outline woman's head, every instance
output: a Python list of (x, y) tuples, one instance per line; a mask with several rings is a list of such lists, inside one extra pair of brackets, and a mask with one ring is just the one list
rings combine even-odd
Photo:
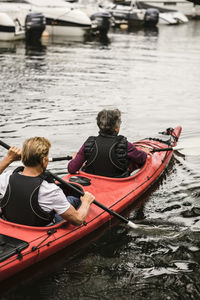
[(103, 109), (105, 110), (100, 111), (97, 116), (97, 124), (100, 130), (100, 132), (104, 133), (111, 134), (115, 133), (118, 128), (120, 127), (121, 121), (121, 112), (117, 109), (111, 110), (107, 110)]
[(51, 148), (51, 143), (46, 139), (43, 137), (33, 137), (35, 138), (30, 138), (26, 140), (25, 141), (23, 144), (21, 158), (22, 156), (22, 161), (25, 166), (34, 167), (38, 165), (44, 166), (43, 165), (43, 158), (48, 157), (49, 151), (50, 146)]

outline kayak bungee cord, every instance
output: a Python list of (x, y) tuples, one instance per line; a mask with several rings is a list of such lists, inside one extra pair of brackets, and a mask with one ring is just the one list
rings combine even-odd
[(35, 250), (39, 249), (40, 246), (53, 234), (57, 232), (57, 230), (55, 229), (51, 229), (53, 230), (48, 230), (47, 233), (47, 237), (36, 246), (34, 246), (32, 247), (32, 251), (37, 251)]

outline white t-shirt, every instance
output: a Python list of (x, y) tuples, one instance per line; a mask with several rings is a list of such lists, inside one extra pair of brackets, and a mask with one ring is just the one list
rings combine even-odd
[[(53, 210), (59, 215), (63, 213), (67, 210), (69, 209), (70, 205), (64, 193), (63, 192), (56, 184), (52, 183), (48, 183), (48, 182), (44, 180), (41, 185), (39, 190), (38, 199), (39, 204), (43, 210), (47, 211), (48, 212)], [(9, 177), (14, 172), (10, 170), (0, 175), (0, 193), (4, 196), (5, 193), (9, 182)]]

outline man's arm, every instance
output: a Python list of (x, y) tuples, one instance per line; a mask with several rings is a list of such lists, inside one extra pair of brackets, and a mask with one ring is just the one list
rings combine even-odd
[(69, 208), (63, 214), (59, 215), (64, 219), (68, 221), (74, 225), (77, 226), (82, 225), (86, 217), (90, 206), (93, 201), (94, 201), (95, 197), (91, 194), (89, 192), (85, 192), (84, 196), (83, 196), (80, 198), (82, 202), (81, 206), (76, 210), (71, 204)]
[(14, 161), (20, 160), (21, 158), (21, 151), (18, 147), (12, 146), (8, 151), (6, 155), (0, 163), (0, 173), (1, 175), (3, 171)]

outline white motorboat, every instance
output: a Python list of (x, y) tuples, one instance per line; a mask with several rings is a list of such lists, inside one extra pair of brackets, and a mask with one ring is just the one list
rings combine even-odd
[(23, 39), (32, 40), (36, 41), (36, 40), (40, 39), (41, 35), (45, 28), (46, 23), (45, 18), (41, 13), (32, 13), (30, 7), (25, 4), (18, 5), (9, 3), (5, 4), (0, 3), (0, 41), (11, 41)]
[(114, 24), (115, 27), (123, 27), (121, 26), (126, 25), (130, 28), (135, 28), (143, 26), (156, 26), (158, 22), (159, 18), (159, 13), (157, 9), (141, 9), (137, 7), (134, 3), (130, 3), (130, 5), (126, 5), (116, 4), (106, 1), (104, 3), (104, 1), (100, 3), (100, 5), (109, 11), (113, 17), (115, 21)]
[(171, 12), (165, 11), (167, 12), (160, 12), (159, 15), (159, 24), (175, 25), (179, 24), (183, 24), (188, 22), (188, 18), (183, 14), (177, 11)]
[(188, 19), (184, 14), (179, 11), (167, 8), (161, 7), (158, 5), (149, 4), (154, 1), (154, 2), (158, 1), (163, 2), (163, 0), (118, 0), (114, 1), (117, 3), (117, 7), (123, 7), (127, 10), (128, 8), (134, 10), (139, 9), (137, 10), (141, 12), (146, 10), (146, 13), (151, 15), (151, 10), (157, 10), (159, 13), (159, 20), (158, 24), (166, 24), (171, 25), (187, 23)]
[(89, 17), (83, 12), (79, 9), (74, 8), (72, 4), (67, 3), (63, 0), (29, 0), (21, 2), (17, 2), (7, 3), (0, 3), (0, 40), (10, 40), (23, 39), (25, 36), (25, 22), (27, 15), (31, 12), (38, 13), (42, 13), (46, 20), (46, 30), (48, 33), (48, 35), (59, 36), (78, 36), (84, 35), (85, 32), (91, 28), (91, 21)]
[(83, 34), (91, 28), (91, 20), (84, 12), (77, 8), (75, 8), (73, 4), (65, 2), (64, 0), (25, 0), (31, 6), (32, 10), (43, 13), (46, 18), (46, 29), (50, 35), (57, 36), (78, 36)]
[[(90, 18), (91, 22), (91, 33), (103, 35), (107, 35), (112, 23), (112, 16), (106, 9), (102, 8), (99, 6), (97, 1), (95, 0), (79, 0), (74, 3), (73, 4), (74, 7), (79, 9), (82, 11)], [(72, 2), (69, 0), (64, 0), (67, 2)]]
[(29, 11), (28, 7), (24, 6), (24, 7), (9, 3), (8, 4), (4, 3), (0, 3), (0, 40), (6, 41), (24, 39), (25, 37), (25, 29), (24, 24), (25, 26), (25, 20), (26, 16), (29, 12)]
[(25, 31), (20, 25), (17, 20), (18, 19), (12, 19), (8, 14), (4, 12), (0, 12), (0, 41), (21, 40), (20, 39), (25, 39)]
[[(181, 14), (185, 16), (189, 19), (200, 19), (200, 5), (196, 5), (191, 1), (192, 2), (185, 0), (175, 0), (177, 1), (171, 0), (137, 0), (137, 5), (142, 8), (146, 8), (153, 7), (158, 9), (162, 13), (176, 13), (174, 12)], [(180, 14), (179, 17), (180, 19)]]

